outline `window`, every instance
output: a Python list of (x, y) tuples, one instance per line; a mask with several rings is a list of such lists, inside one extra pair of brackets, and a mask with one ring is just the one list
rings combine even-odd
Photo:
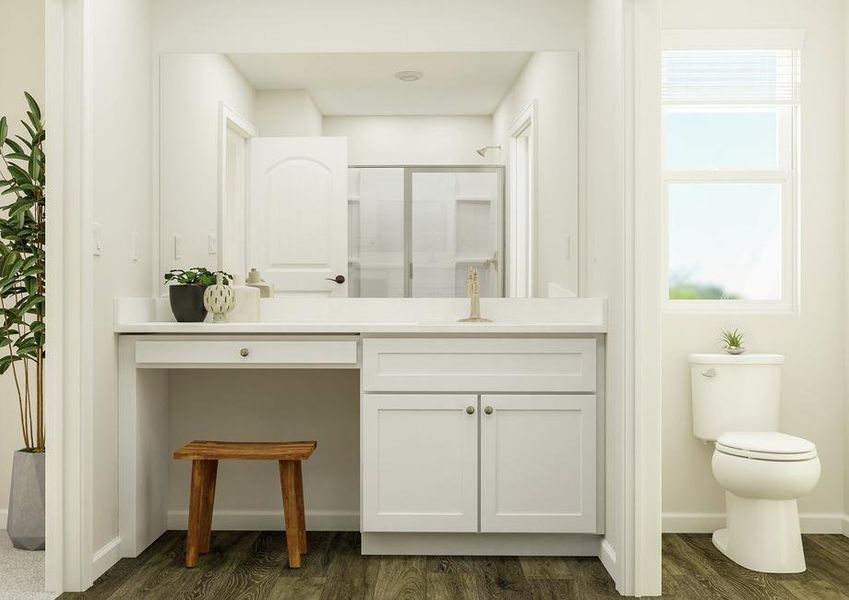
[(795, 307), (796, 282), (797, 140), (800, 77), (799, 49), (676, 49), (663, 52), (663, 186), (666, 222), (666, 306), (673, 310), (789, 310)]

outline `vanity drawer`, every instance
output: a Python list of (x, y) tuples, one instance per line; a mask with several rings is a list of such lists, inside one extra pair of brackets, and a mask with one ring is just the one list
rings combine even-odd
[(159, 366), (197, 368), (240, 365), (257, 368), (268, 367), (282, 367), (301, 368), (333, 366), (355, 368), (358, 364), (356, 339), (276, 340), (236, 340), (141, 340), (136, 343), (136, 363), (139, 368), (153, 368)]
[(540, 392), (547, 391), (570, 392), (592, 392), (596, 390), (596, 339), (508, 338), (369, 338), (363, 340), (363, 371), (362, 384), (364, 392), (425, 392), (429, 391), (452, 392)]

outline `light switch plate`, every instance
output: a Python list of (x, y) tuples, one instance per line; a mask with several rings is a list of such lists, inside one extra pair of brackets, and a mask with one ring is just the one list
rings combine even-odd
[(137, 231), (133, 231), (131, 237), (130, 258), (132, 262), (138, 262), (139, 259), (138, 248), (139, 235)]
[(217, 236), (212, 233), (208, 233), (208, 254), (213, 255), (217, 253)]
[(174, 235), (174, 259), (178, 260), (182, 258), (183, 250), (183, 241), (181, 235)]

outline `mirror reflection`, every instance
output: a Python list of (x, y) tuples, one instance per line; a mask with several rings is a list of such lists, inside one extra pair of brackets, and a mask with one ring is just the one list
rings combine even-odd
[(160, 60), (160, 269), (203, 265), (242, 275), (257, 268), (277, 296), (300, 295), (351, 297), (465, 297), (469, 266), (477, 269), (482, 297), (572, 295), (577, 292), (578, 169), (577, 56), (568, 52), (369, 54), (165, 54)]

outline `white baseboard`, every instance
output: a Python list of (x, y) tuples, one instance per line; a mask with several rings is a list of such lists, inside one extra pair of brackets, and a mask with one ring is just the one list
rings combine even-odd
[(93, 564), (92, 571), (94, 581), (120, 560), (121, 556), (120, 550), (121, 538), (116, 537), (94, 553), (92, 560)]
[[(214, 510), (212, 528), (216, 530), (247, 531), (257, 531), (284, 530), (284, 518), (282, 510), (270, 511), (256, 511)], [(306, 511), (306, 525), (308, 530), (321, 531), (359, 531), (359, 513), (355, 511)], [(187, 529), (188, 515), (187, 510), (168, 511), (167, 524), (168, 530), (183, 530)]]
[(605, 568), (610, 576), (617, 584), (616, 590), (622, 593), (618, 583), (620, 580), (617, 565), (617, 558), (615, 550), (606, 538), (603, 538), (600, 543), (599, 554), (599, 558)]
[[(664, 533), (710, 533), (725, 526), (725, 513), (663, 513), (662, 518), (662, 528)], [(799, 515), (802, 533), (813, 534), (840, 534), (849, 535), (849, 516), (838, 513), (803, 513)]]

